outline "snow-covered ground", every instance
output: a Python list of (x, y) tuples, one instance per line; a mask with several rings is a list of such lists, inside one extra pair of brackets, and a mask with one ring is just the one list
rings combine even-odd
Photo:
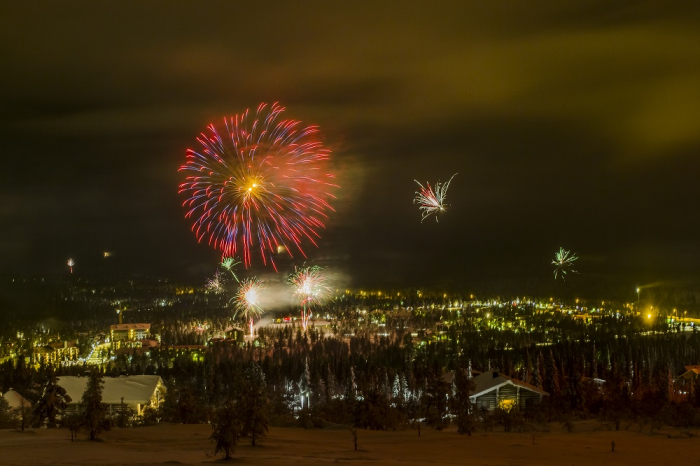
[[(453, 464), (458, 465), (563, 465), (667, 465), (671, 458), (684, 458), (684, 464), (697, 464), (695, 452), (700, 451), (700, 438), (683, 435), (679, 429), (666, 430), (653, 434), (636, 432), (634, 427), (624, 432), (593, 430), (600, 426), (593, 421), (576, 424), (577, 431), (571, 434), (562, 431), (559, 424), (551, 424), (549, 432), (510, 434), (500, 432), (475, 434), (470, 437), (458, 435), (452, 428), (441, 432), (423, 428), (419, 438), (416, 430), (385, 432), (358, 430), (359, 451), (353, 451), (351, 433), (342, 426), (320, 430), (271, 428), (268, 437), (259, 445), (253, 448), (245, 438), (236, 450), (234, 463), (276, 465), (342, 463), (379, 465), (392, 464), (404, 466)], [(211, 431), (209, 425), (180, 425), (162, 424), (151, 427), (113, 430), (103, 434), (99, 442), (89, 442), (83, 434), (78, 441), (71, 444), (69, 430), (35, 430), (22, 433), (11, 430), (0, 430), (0, 465), (53, 465), (192, 464), (211, 463), (218, 459), (212, 456), (213, 445), (208, 439)], [(615, 453), (611, 452), (611, 443), (614, 439), (616, 446)]]

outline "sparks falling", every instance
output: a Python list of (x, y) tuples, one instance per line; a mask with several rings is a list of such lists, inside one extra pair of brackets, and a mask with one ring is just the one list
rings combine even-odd
[(298, 268), (293, 274), (289, 276), (288, 281), (292, 287), (293, 293), (299, 300), (302, 307), (302, 312), (301, 316), (302, 326), (306, 331), (308, 325), (308, 321), (311, 315), (311, 305), (322, 305), (331, 295), (331, 289), (328, 284), (328, 280), (321, 267), (315, 266)]
[(178, 190), (188, 197), (182, 205), (187, 208), (186, 217), (195, 219), (192, 228), (199, 242), (206, 239), (209, 244), (222, 251), (224, 257), (240, 254), (246, 268), (250, 266), (254, 255), (258, 255), (264, 264), (276, 268), (273, 256), (281, 246), (291, 256), (293, 251), (305, 256), (303, 245), (307, 242), (315, 245), (328, 211), (333, 211), (328, 201), (334, 197), (330, 191), (338, 186), (333, 183), (334, 175), (324, 171), (331, 153), (316, 139), (319, 129), (315, 126), (302, 127), (298, 120), (276, 120), (285, 109), (276, 103), (271, 106), (262, 103), (253, 117), (247, 109), (243, 114), (224, 119), (223, 126), (210, 125), (197, 139), (201, 146), (199, 150), (187, 149), (187, 162), (179, 169), (189, 174)]
[(261, 316), (264, 311), (262, 305), (262, 293), (265, 287), (263, 283), (258, 278), (254, 277), (245, 279), (241, 282), (240, 286), (236, 294), (232, 300), (236, 312), (236, 316), (240, 315), (248, 322), (250, 335), (252, 338), (254, 335), (254, 319)]
[(238, 277), (235, 272), (235, 268), (241, 263), (238, 259), (231, 257), (226, 257), (222, 259), (222, 260), (220, 265), (231, 274), (232, 278), (237, 282), (239, 282)]
[(435, 214), (436, 222), (438, 218), (437, 214), (446, 210), (447, 204), (445, 204), (446, 194), (452, 179), (458, 174), (456, 173), (445, 183), (436, 182), (435, 189), (427, 181), (425, 188), (421, 183), (416, 180), (414, 180), (420, 187), (419, 191), (416, 191), (414, 200), (414, 204), (418, 204), (422, 214), (421, 222), (431, 215)]
[(563, 280), (565, 280), (565, 276), (568, 272), (579, 273), (572, 269), (573, 263), (579, 258), (574, 254), (570, 253), (570, 251), (564, 250), (561, 246), (559, 250), (555, 255), (555, 257), (551, 264), (555, 266), (554, 273), (555, 280), (560, 275)]
[(207, 280), (205, 287), (209, 292), (216, 294), (223, 294), (225, 290), (225, 282), (226, 282), (225, 278), (221, 272), (217, 270), (212, 278)]

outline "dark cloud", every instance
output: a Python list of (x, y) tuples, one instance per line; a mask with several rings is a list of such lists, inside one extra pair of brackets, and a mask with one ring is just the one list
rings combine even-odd
[[(358, 283), (465, 280), (483, 277), (547, 274), (549, 257), (561, 244), (591, 258), (589, 268), (597, 273), (662, 275), (691, 273), (700, 257), (700, 222), (695, 212), (700, 131), (700, 23), (700, 6), (686, 2), (408, 2), (352, 2), (189, 3), (191, 2), (85, 2), (8, 3), (0, 7), (0, 50), (6, 67), (0, 79), (0, 149), (2, 156), (0, 203), (2, 271), (42, 272), (60, 270), (67, 254), (89, 267), (104, 266), (97, 258), (105, 248), (116, 250), (114, 267), (122, 271), (201, 275), (217, 254), (193, 240), (176, 192), (184, 151), (208, 122), (266, 101), (282, 101), (291, 117), (322, 126), (326, 143), (333, 149), (342, 189), (318, 250), (309, 249), (310, 259), (336, 265)], [(448, 196), (450, 211), (438, 222), (423, 222), (412, 201), (415, 180), (444, 180), (458, 172)]]

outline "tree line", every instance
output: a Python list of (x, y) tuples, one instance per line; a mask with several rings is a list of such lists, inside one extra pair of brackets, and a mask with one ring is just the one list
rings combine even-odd
[[(683, 365), (697, 362), (700, 357), (700, 335), (667, 333), (654, 335), (600, 333), (593, 339), (567, 339), (547, 345), (536, 344), (512, 346), (493, 333), (453, 330), (449, 339), (422, 343), (400, 328), (384, 335), (359, 330), (347, 337), (330, 336), (315, 328), (303, 333), (299, 327), (262, 328), (257, 341), (245, 343), (225, 341), (209, 345), (202, 354), (154, 349), (147, 359), (134, 365), (125, 360), (112, 362), (99, 370), (99, 376), (152, 373), (162, 376), (168, 392), (158, 412), (146, 413), (151, 422), (212, 423), (217, 444), (222, 451), (232, 451), (241, 436), (256, 442), (265, 434), (268, 425), (319, 428), (334, 422), (360, 428), (384, 430), (424, 426), (441, 429), (453, 423), (461, 433), (469, 434), (478, 429), (525, 430), (537, 423), (557, 421), (569, 425), (573, 418), (596, 418), (616, 429), (633, 425), (653, 429), (664, 425), (687, 426), (700, 425), (700, 392), (695, 382), (674, 380)], [(469, 372), (496, 370), (549, 392), (542, 405), (527, 410), (497, 409), (493, 412), (479, 411), (468, 399), (473, 387)], [(39, 407), (49, 394), (58, 399), (50, 377), (80, 374), (87, 367), (31, 368), (19, 360), (0, 364), (0, 385), (4, 391), (12, 387)]]

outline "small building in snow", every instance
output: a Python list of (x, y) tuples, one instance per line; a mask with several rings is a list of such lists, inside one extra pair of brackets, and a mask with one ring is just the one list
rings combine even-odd
[(515, 407), (522, 409), (540, 404), (544, 396), (549, 396), (548, 393), (534, 386), (524, 382), (507, 376), (496, 371), (487, 371), (472, 378), (475, 388), (470, 399), (477, 409), (488, 410), (492, 410), (498, 407), (504, 409), (508, 410)]

